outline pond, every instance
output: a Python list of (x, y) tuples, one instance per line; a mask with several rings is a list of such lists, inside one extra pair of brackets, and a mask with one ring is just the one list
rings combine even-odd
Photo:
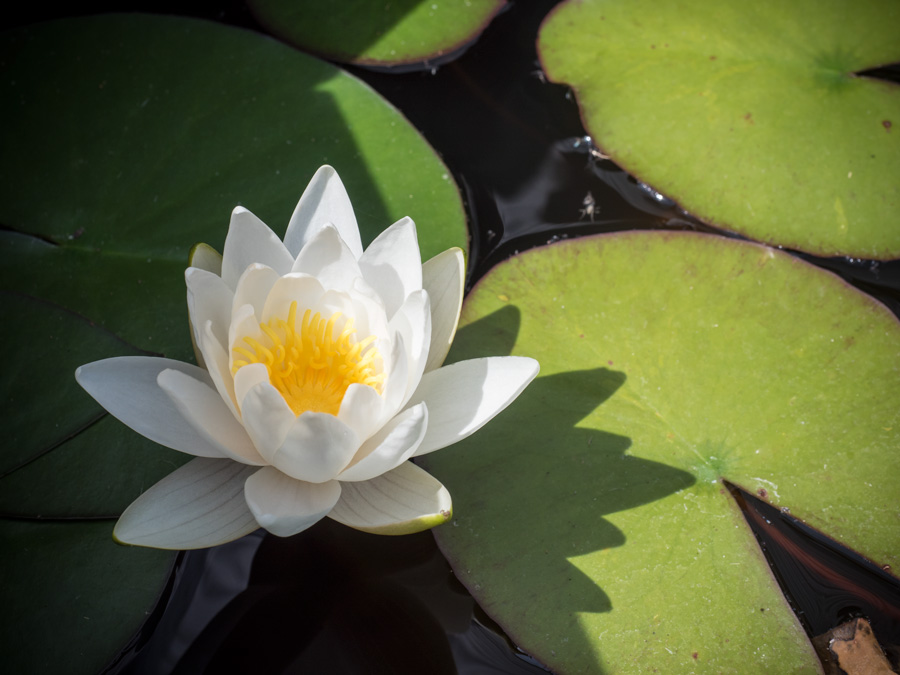
[[(379, 537), (352, 530), (326, 519), (301, 534), (283, 540), (260, 531), (216, 548), (180, 553), (159, 602), (139, 633), (104, 673), (289, 672), (521, 674), (551, 671), (522, 649), (469, 593), (464, 570), (452, 569), (430, 531), (402, 537)], [(730, 240), (745, 241), (743, 237), (716, 229), (685, 211), (675, 201), (622, 170), (598, 148), (583, 125), (575, 97), (568, 87), (546, 81), (535, 46), (540, 25), (556, 1), (512, 2), (463, 53), (452, 61), (409, 72), (345, 67), (398, 109), (442, 158), (461, 192), (470, 235), (466, 289), (471, 291), (499, 263), (528, 250), (590, 235), (638, 230), (713, 233)], [(736, 492), (794, 611), (811, 638), (856, 615), (869, 617), (882, 644), (900, 644), (900, 592), (896, 578), (782, 513), (757, 505), (752, 495)], [(900, 261), (790, 254), (838, 275), (900, 315)], [(78, 15), (110, 11), (146, 11), (196, 17), (267, 34), (243, 3), (158, 3), (121, 2), (80, 5)], [(25, 23), (73, 14), (26, 7)], [(898, 70), (885, 67), (880, 76), (897, 82)], [(666, 286), (668, 279), (643, 279), (648, 285)], [(460, 527), (456, 519), (444, 528)]]

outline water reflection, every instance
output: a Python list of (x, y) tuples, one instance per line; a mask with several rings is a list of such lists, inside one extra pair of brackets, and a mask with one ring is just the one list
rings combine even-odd
[(299, 535), (284, 540), (259, 531), (239, 540), (214, 549), (187, 552), (179, 568), (176, 583), (163, 615), (146, 645), (109, 672), (119, 675), (147, 675), (244, 672), (265, 673), (448, 673), (504, 673), (523, 675), (547, 672), (537, 663), (510, 650), (506, 640), (473, 619), (474, 601), (458, 582), (428, 532), (402, 537), (383, 537), (358, 532), (327, 519)]

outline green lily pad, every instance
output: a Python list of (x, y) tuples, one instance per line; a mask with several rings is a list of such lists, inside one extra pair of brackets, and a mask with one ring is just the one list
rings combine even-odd
[(2, 639), (5, 670), (16, 673), (98, 673), (114, 659), (121, 648), (140, 628), (147, 616), (134, 608), (153, 608), (171, 571), (174, 556), (169, 551), (152, 551), (111, 545), (112, 522), (41, 523), (0, 520), (0, 538), (3, 554), (0, 558), (0, 571), (5, 581), (0, 592), (3, 610)]
[(647, 0), (583, 0), (564, 2), (545, 21), (538, 40), (541, 59), (549, 78), (573, 86), (587, 127), (595, 142), (621, 166), (677, 201), (688, 211), (715, 225), (763, 241), (824, 256), (845, 255), (878, 259), (900, 258), (900, 231), (896, 217), (900, 204), (900, 86), (856, 73), (900, 61), (900, 5), (890, 0), (781, 2), (771, 0), (749, 3), (696, 0), (662, 4)]
[(368, 0), (345, 0), (326, 2), (319, 0), (248, 0), (248, 5), (258, 20), (276, 35), (300, 48), (333, 60), (367, 66), (394, 66), (420, 63), (446, 58), (462, 51), (481, 34), (490, 22), (506, 5), (506, 0), (394, 0), (390, 2), (372, 2)]
[[(7, 375), (2, 390), (11, 430), (0, 456), (0, 515), (32, 522), (0, 521), (17, 553), (3, 573), (9, 581), (5, 603), (28, 613), (37, 576), (19, 579), (30, 568), (43, 571), (41, 605), (32, 609), (41, 631), (3, 631), (3, 654), (33, 654), (34, 666), (16, 672), (96, 672), (122, 645), (151, 608), (173, 559), (170, 554), (128, 552), (111, 542), (112, 521), (89, 523), (83, 519), (114, 518), (143, 490), (189, 458), (141, 438), (108, 416), (74, 383), (73, 368), (84, 362), (129, 353), (154, 353), (181, 360), (192, 360), (183, 274), (192, 244), (203, 240), (221, 251), (233, 207), (242, 203), (282, 234), (301, 192), (320, 164), (335, 165), (353, 201), (365, 245), (391, 223), (408, 214), (416, 220), (424, 259), (466, 241), (466, 228), (460, 196), (444, 164), (405, 119), (367, 86), (336, 68), (254, 33), (192, 20), (134, 15), (57, 21), (5, 33), (0, 44), (0, 90), (6, 103), (0, 113), (5, 139), (0, 168), (0, 277)], [(71, 623), (72, 593), (91, 605), (90, 622)], [(121, 582), (153, 591), (111, 594), (110, 586), (120, 583), (106, 565), (121, 566)], [(66, 574), (48, 574), (49, 564)]]
[(533, 356), (541, 362), (541, 375), (510, 408), (471, 439), (421, 461), (454, 495), (454, 523), (434, 532), (460, 579), (521, 647), (558, 672), (820, 673), (816, 655), (781, 592), (724, 480), (757, 494), (880, 564), (900, 565), (897, 487), (900, 476), (900, 323), (885, 307), (832, 275), (768, 247), (709, 235), (641, 232), (598, 236), (533, 250), (497, 265), (468, 296), (451, 360), (501, 353)]
[[(60, 380), (59, 372), (70, 373), (85, 361), (140, 352), (84, 318), (55, 305), (27, 296), (0, 291), (0, 325), (16, 328), (0, 332), (0, 350), (5, 354), (18, 354), (20, 358), (7, 360), (4, 367), (4, 376), (0, 385), (0, 398), (7, 410), (15, 410), (6, 424), (6, 446), (0, 460), (0, 476), (10, 473), (54, 447), (68, 434), (77, 433), (94, 423), (102, 414), (92, 400), (83, 396), (74, 378)], [(69, 401), (69, 405), (59, 407), (51, 422), (47, 423), (48, 398)], [(35, 398), (35, 382), (41, 382), (46, 389), (43, 404)]]

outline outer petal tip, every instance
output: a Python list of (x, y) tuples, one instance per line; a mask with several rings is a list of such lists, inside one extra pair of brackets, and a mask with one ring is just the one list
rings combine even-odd
[(465, 262), (462, 250), (458, 248), (451, 248), (426, 261), (422, 267), (422, 279), (423, 287), (428, 293), (431, 300), (432, 316), (431, 343), (425, 368), (426, 373), (439, 368), (443, 363), (448, 353), (456, 332), (464, 294)]
[(445, 522), (452, 517), (452, 501), (449, 493), (441, 483), (421, 468), (407, 461), (396, 468), (372, 480), (356, 483), (342, 483), (341, 497), (329, 515), (333, 519), (355, 529), (375, 534), (390, 535), (410, 534), (428, 529)]
[(336, 171), (331, 166), (323, 165), (314, 175), (300, 199), (291, 217), (284, 239), (284, 243), (295, 258), (308, 240), (326, 223), (331, 223), (336, 227), (354, 255), (358, 259), (362, 253), (362, 248), (357, 223), (349, 197)]
[(221, 276), (222, 260), (222, 255), (210, 245), (201, 242), (194, 245), (190, 251), (188, 261), (189, 268), (198, 268), (215, 274)]
[(131, 546), (131, 544), (123, 540), (119, 537), (117, 532), (118, 528), (118, 523), (113, 531), (112, 536), (114, 543), (125, 546)]
[(410, 402), (410, 406), (424, 400), (427, 404), (430, 412), (428, 430), (415, 456), (423, 455), (455, 443), (472, 434), (492, 419), (516, 399), (539, 372), (539, 363), (530, 357), (507, 356), (481, 358), (458, 362), (425, 374)]
[(341, 485), (336, 481), (316, 484), (295, 480), (289, 477), (272, 467), (266, 467), (247, 479), (244, 488), (247, 504), (257, 523), (271, 533), (281, 537), (291, 536), (306, 529), (325, 517), (339, 499), (341, 492)]
[(331, 165), (325, 164), (321, 165), (314, 175), (314, 177), (327, 178), (337, 173), (335, 169)]
[(123, 512), (113, 531), (113, 538), (117, 543), (173, 550), (211, 547), (239, 538), (257, 529), (258, 525), (247, 505), (243, 495), (245, 481), (260, 469), (224, 460), (212, 460), (200, 458), (189, 462), (164, 478), (144, 493)]

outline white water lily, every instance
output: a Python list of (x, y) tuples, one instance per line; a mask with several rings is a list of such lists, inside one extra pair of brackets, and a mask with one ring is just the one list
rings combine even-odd
[(462, 302), (464, 267), (462, 251), (452, 248), (422, 264), (414, 224), (406, 217), (385, 230), (364, 252), (349, 196), (333, 168), (325, 166), (316, 173), (293, 212), (283, 242), (260, 220), (244, 208), (235, 208), (221, 258), (208, 247), (196, 249), (186, 274), (189, 313), (199, 366), (163, 358), (119, 357), (84, 365), (75, 372), (78, 382), (113, 415), (139, 433), (160, 444), (196, 456), (139, 497), (120, 517), (113, 536), (123, 543), (177, 549), (213, 546), (241, 537), (260, 526), (281, 537), (296, 534), (326, 516), (359, 530), (389, 534), (413, 533), (448, 520), (452, 505), (446, 488), (408, 459), (448, 446), (473, 433), (516, 398), (539, 371), (537, 361), (519, 356), (475, 359), (441, 367), (454, 335)]

